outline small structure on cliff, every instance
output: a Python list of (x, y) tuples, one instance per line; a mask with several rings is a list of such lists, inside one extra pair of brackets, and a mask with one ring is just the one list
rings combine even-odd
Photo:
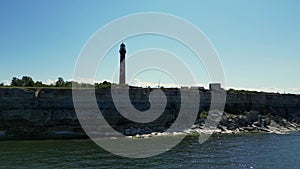
[(209, 90), (212, 90), (210, 91), (215, 90), (221, 90), (221, 84), (219, 83), (210, 83), (209, 86)]

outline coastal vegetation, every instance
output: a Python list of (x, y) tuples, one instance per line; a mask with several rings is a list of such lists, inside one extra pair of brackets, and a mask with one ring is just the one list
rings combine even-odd
[(203, 112), (200, 112), (199, 117), (201, 119), (206, 119), (208, 115), (209, 114), (205, 111), (201, 111)]
[[(8, 84), (0, 83), (0, 87), (3, 88), (25, 88), (53, 88), (61, 89), (82, 88), (94, 88), (98, 89), (111, 87), (111, 85), (117, 85), (114, 83), (112, 83), (108, 81), (99, 82), (93, 83), (95, 84), (84, 82), (79, 82), (71, 80), (72, 81), (67, 81), (62, 77), (58, 77), (56, 81), (52, 83), (48, 84), (44, 83), (41, 81), (34, 81), (32, 77), (28, 76), (22, 76), (22, 78), (13, 77), (11, 80), (10, 84)], [(269, 92), (259, 91), (241, 90), (233, 89), (231, 88), (227, 90), (226, 91), (227, 94), (234, 94), (247, 95), (256, 94), (271, 93)], [(298, 94), (284, 93), (284, 95), (296, 95)], [(160, 89), (168, 89), (163, 86), (159, 86)], [(272, 94), (281, 94), (277, 92)], [(208, 90), (202, 89), (202, 91), (206, 91)], [(148, 88), (152, 88), (149, 86), (145, 87)], [(130, 86), (133, 87), (135, 86)]]
[(62, 77), (58, 77), (56, 81), (55, 82), (50, 84), (46, 84), (41, 81), (34, 81), (32, 77), (28, 76), (24, 76), (21, 78), (13, 77), (9, 85), (4, 85), (4, 83), (0, 83), (0, 87), (27, 87), (50, 88), (70, 88), (75, 87), (88, 88), (106, 88), (111, 86), (112, 84), (111, 82), (105, 81), (98, 83), (91, 84), (89, 83), (81, 83), (74, 81), (65, 81)]

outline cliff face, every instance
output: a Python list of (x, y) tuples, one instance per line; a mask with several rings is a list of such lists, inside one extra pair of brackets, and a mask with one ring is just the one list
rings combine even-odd
[[(74, 109), (71, 89), (41, 89), (37, 90), (31, 89), (7, 88), (0, 88), (0, 138), (5, 139), (35, 139), (48, 138), (82, 138), (86, 136), (79, 123)], [(284, 95), (268, 93), (258, 93), (228, 92), (225, 108), (225, 112), (236, 115), (243, 114), (254, 110), (263, 115), (269, 115), (281, 117), (293, 122), (300, 123), (300, 95)], [(107, 122), (117, 130), (125, 134), (131, 126), (139, 128), (141, 133), (148, 133), (154, 131), (163, 131), (174, 122), (180, 109), (180, 93), (179, 89), (164, 89), (168, 101), (164, 112), (158, 119), (146, 125), (136, 124), (126, 119), (120, 115), (114, 106), (110, 93), (110, 88), (105, 89), (97, 89), (96, 92), (98, 106)], [(141, 111), (147, 110), (150, 106), (147, 95), (151, 89), (134, 88), (130, 90), (130, 98), (132, 103), (135, 108)], [(211, 91), (200, 91), (200, 112), (209, 110), (210, 105)]]
[(227, 92), (227, 98), (226, 102), (225, 111), (231, 114), (243, 114), (244, 112), (248, 112), (252, 110), (258, 111), (260, 115), (265, 115), (269, 114), (274, 116), (278, 116), (286, 119), (295, 121), (298, 123), (300, 122), (298, 117), (300, 116), (300, 95), (284, 94), (267, 93), (245, 92)]
[(26, 138), (37, 137), (35, 138), (51, 137), (54, 135), (66, 135), (73, 131), (81, 130), (81, 129), (74, 111), (72, 100), (72, 90), (62, 90), (44, 89), (39, 92), (31, 89), (19, 89), (0, 89), (0, 130), (2, 130), (2, 136), (8, 138)]

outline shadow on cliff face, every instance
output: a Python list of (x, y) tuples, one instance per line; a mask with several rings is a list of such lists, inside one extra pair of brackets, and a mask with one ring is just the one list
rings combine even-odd
[[(100, 110), (104, 117), (107, 122), (117, 131), (126, 135), (134, 135), (140, 133), (150, 133), (154, 131), (163, 132), (167, 130), (173, 123), (176, 119), (178, 115), (180, 108), (180, 101), (181, 101), (179, 89), (163, 90), (163, 91), (167, 98), (167, 103), (166, 107), (164, 111), (158, 118), (151, 122), (147, 123), (138, 123), (127, 119), (120, 114), (115, 107), (112, 99), (111, 94), (110, 88), (107, 88), (106, 91), (107, 93), (105, 95), (96, 93), (97, 102)], [(135, 88), (131, 87), (129, 91), (129, 96), (132, 104), (136, 109), (140, 111), (144, 111), (148, 110), (151, 106), (149, 100), (149, 94), (154, 89), (148, 88)], [(132, 132), (133, 128), (137, 128), (137, 131)]]

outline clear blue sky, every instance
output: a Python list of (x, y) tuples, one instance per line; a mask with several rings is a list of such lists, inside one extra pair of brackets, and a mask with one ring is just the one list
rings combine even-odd
[[(90, 36), (97, 30), (114, 19), (137, 12), (164, 12), (181, 17), (191, 22), (205, 33), (217, 50), (224, 69), (226, 80), (226, 86), (230, 87), (280, 91), (300, 93), (300, 79), (298, 75), (300, 68), (300, 1), (294, 0), (268, 0), (240, 1), (236, 0), (220, 1), (202, 1), (196, 0), (192, 1), (160, 0), (142, 1), (138, 0), (126, 1), (104, 1), (48, 0), (29, 0), (25, 1), (17, 0), (0, 0), (0, 82), (6, 80), (10, 81), (11, 77), (16, 76), (20, 78), (24, 75), (32, 76), (36, 80), (41, 80), (45, 82), (49, 79), (56, 80), (60, 75), (66, 79), (72, 79), (74, 66), (78, 55), (81, 49)], [(128, 50), (134, 51), (134, 45), (138, 46), (138, 41), (127, 41)], [(198, 82), (207, 83), (210, 81), (206, 79)], [(151, 46), (151, 40), (145, 44)], [(158, 81), (150, 77), (149, 81)], [(116, 62), (111, 64), (117, 64), (118, 58), (116, 58)]]

